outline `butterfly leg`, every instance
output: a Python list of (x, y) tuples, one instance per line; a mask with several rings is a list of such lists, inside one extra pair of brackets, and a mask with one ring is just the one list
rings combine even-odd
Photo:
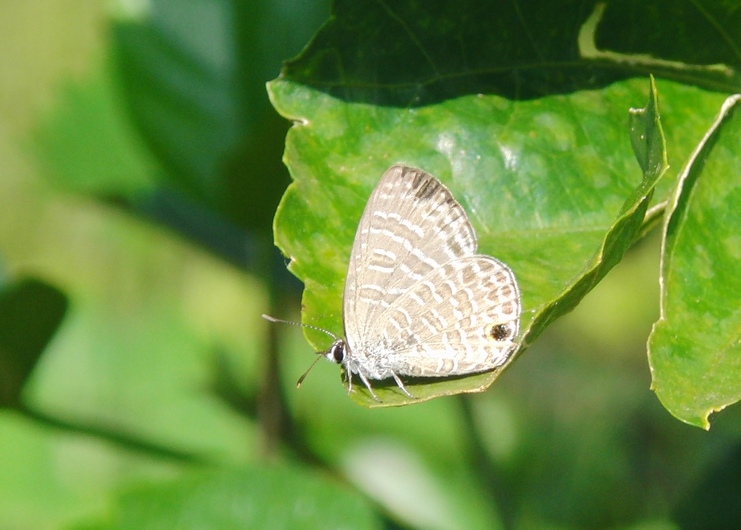
[(358, 374), (362, 381), (368, 389), (371, 395), (375, 401), (380, 402), (382, 401), (377, 397), (371, 386), (369, 381), (363, 373), (359, 371)]
[(406, 396), (414, 400), (414, 396), (408, 392), (401, 380), (397, 375), (396, 373), (392, 372), (392, 375), (400, 389), (406, 394)]
[(345, 374), (348, 394), (349, 396), (352, 390), (352, 374), (346, 367), (345, 370)]

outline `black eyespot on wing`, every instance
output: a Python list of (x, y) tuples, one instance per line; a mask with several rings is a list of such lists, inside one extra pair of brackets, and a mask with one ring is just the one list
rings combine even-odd
[(495, 324), (489, 331), (489, 336), (497, 341), (502, 341), (506, 340), (510, 338), (511, 332), (510, 327), (506, 324)]

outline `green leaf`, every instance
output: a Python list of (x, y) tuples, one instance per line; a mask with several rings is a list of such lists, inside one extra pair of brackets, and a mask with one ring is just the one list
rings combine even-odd
[[(549, 324), (575, 307), (581, 300), (622, 258), (625, 253), (640, 234), (645, 216), (656, 184), (668, 168), (666, 154), (665, 141), (658, 111), (658, 96), (654, 80), (651, 78), (648, 105), (643, 109), (631, 109), (630, 122), (631, 142), (639, 164), (644, 170), (644, 179), (626, 200), (619, 214), (604, 235), (599, 249), (584, 270), (571, 280), (562, 293), (546, 306), (539, 310), (531, 326), (523, 336), (520, 351), (529, 345)], [(513, 356), (507, 363), (494, 373), (496, 375), (510, 364), (517, 355)]]
[[(552, 319), (573, 307), (607, 269), (618, 262), (644, 217), (636, 205), (643, 204), (653, 182), (640, 184), (625, 125), (624, 88), (548, 98), (535, 102), (511, 102), (495, 96), (465, 96), (428, 107), (404, 109), (345, 103), (287, 81), (275, 81), (270, 87), (274, 102), (285, 116), (302, 120), (288, 135), (286, 160), (296, 180), (283, 199), (276, 218), (278, 245), (292, 260), (289, 268), (306, 283), (304, 302), (306, 322), (338, 332), (341, 328), (341, 305), (343, 281), (356, 225), (369, 193), (384, 170), (393, 163), (402, 162), (425, 169), (443, 180), (468, 212), (479, 236), (480, 250), (507, 262), (517, 274), (523, 297), (523, 345), (528, 345)], [(497, 376), (491, 373), (464, 378), (410, 383), (410, 392), (419, 399), (486, 388)], [(592, 259), (612, 225), (628, 226), (599, 258)], [(398, 404), (396, 389), (377, 392), (385, 404)], [(318, 348), (326, 347), (326, 337), (307, 332)], [(599, 274), (586, 279), (584, 271), (588, 264), (601, 267)], [(637, 86), (627, 90), (638, 98)], [(638, 183), (643, 196), (633, 191)], [(565, 291), (579, 281), (579, 288)]]
[[(522, 290), (523, 310), (519, 354), (554, 320), (577, 305), (645, 229), (644, 219), (652, 192), (666, 166), (661, 133), (653, 115), (646, 121), (658, 130), (641, 132), (656, 145), (637, 143), (646, 172), (642, 180), (631, 147), (626, 110), (644, 97), (645, 81), (626, 80), (608, 83), (638, 71), (623, 56), (605, 71), (605, 57), (597, 61), (578, 54), (579, 28), (591, 15), (543, 5), (549, 15), (525, 19), (503, 5), (495, 18), (469, 16), (493, 4), (468, 1), (462, 8), (445, 3), (426, 5), (424, 9), (413, 3), (385, 4), (339, 1), (334, 15), (298, 59), (288, 64), (281, 77), (268, 85), (274, 107), (295, 124), (287, 136), (284, 159), (295, 181), (284, 196), (275, 218), (276, 243), (291, 260), (290, 270), (305, 282), (303, 321), (342, 335), (342, 290), (355, 229), (368, 196), (383, 172), (395, 162), (422, 168), (441, 179), (467, 211), (479, 237), (479, 252), (495, 256), (513, 268)], [(487, 389), (502, 370), (459, 378), (409, 381), (407, 385), (416, 400), (405, 399), (391, 381), (373, 382), (383, 403), (373, 402), (361, 385), (354, 385), (353, 399), (372, 407), (420, 402), (432, 397)], [(719, 97), (666, 82), (673, 117), (686, 125), (674, 130), (668, 154), (684, 157), (708, 120), (703, 113)], [(328, 347), (327, 337), (307, 329), (306, 336), (318, 351)], [(622, 29), (592, 19), (586, 32)]]
[(18, 405), (23, 387), (49, 342), (61, 323), (68, 305), (66, 296), (56, 288), (40, 280), (29, 278), (4, 286), (0, 292), (0, 406), (10, 407)]
[(676, 417), (690, 424), (709, 429), (709, 415), (741, 399), (741, 313), (738, 308), (741, 289), (741, 240), (739, 229), (741, 223), (738, 155), (741, 151), (741, 113), (738, 105), (741, 96), (731, 96), (724, 104), (718, 117), (682, 171), (670, 205), (664, 233), (661, 273), (661, 317), (654, 327), (649, 341), (650, 361), (653, 379), (652, 386), (664, 406)]
[(631, 109), (630, 118), (630, 133), (632, 146), (639, 164), (645, 176), (649, 174), (651, 181), (661, 177), (668, 168), (665, 139), (658, 110), (658, 96), (655, 81), (652, 75), (651, 79), (649, 100), (645, 109)]
[(362, 497), (332, 481), (297, 467), (257, 467), (230, 471), (220, 470), (195, 473), (171, 484), (142, 486), (123, 495), (106, 523), (77, 526), (89, 530), (152, 530), (156, 529), (203, 530), (217, 530), (250, 528), (291, 529), (301, 528), (332, 529), (351, 528), (361, 530), (381, 529), (380, 521), (370, 504)]

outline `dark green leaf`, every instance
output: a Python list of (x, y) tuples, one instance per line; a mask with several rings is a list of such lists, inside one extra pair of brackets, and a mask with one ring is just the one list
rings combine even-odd
[[(467, 94), (495, 94), (512, 99), (526, 99), (604, 87), (615, 81), (651, 74), (728, 92), (738, 86), (739, 77), (728, 65), (740, 62), (726, 41), (737, 41), (738, 12), (731, 3), (700, 10), (696, 4), (660, 0), (649, 4), (635, 0), (616, 3), (571, 1), (518, 3), (493, 0), (466, 0), (455, 2), (428, 2), (415, 0), (387, 3), (364, 0), (336, 0), (333, 18), (320, 30), (302, 55), (286, 65), (284, 76), (346, 100), (407, 107), (430, 104)], [(684, 39), (666, 39), (667, 34), (681, 34)]]
[(41, 355), (61, 323), (68, 305), (66, 296), (56, 288), (40, 280), (29, 278), (3, 287), (0, 291), (0, 406), (10, 407), (19, 404), (22, 389)]

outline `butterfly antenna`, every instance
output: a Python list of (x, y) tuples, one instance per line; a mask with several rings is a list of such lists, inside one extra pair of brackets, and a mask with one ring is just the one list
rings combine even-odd
[(319, 327), (299, 322), (289, 321), (276, 318), (266, 314), (262, 314), (263, 318), (271, 322), (289, 324), (311, 329), (322, 332), (336, 340), (339, 338), (329, 331)]
[[(304, 380), (308, 374), (318, 361), (322, 358), (321, 356), (317, 356), (306, 371), (304, 372), (298, 380), (296, 386), (298, 388), (300, 388)], [(320, 354), (322, 352), (316, 352)]]
[[(336, 340), (339, 338), (329, 331), (319, 327), (298, 322), (284, 320), (273, 317), (269, 315), (263, 314), (262, 317), (270, 322), (294, 325), (319, 331), (324, 333)], [(296, 386), (299, 388), (308, 374), (321, 357), (324, 352), (316, 352), (318, 355), (305, 372), (301, 376), (298, 380)]]

